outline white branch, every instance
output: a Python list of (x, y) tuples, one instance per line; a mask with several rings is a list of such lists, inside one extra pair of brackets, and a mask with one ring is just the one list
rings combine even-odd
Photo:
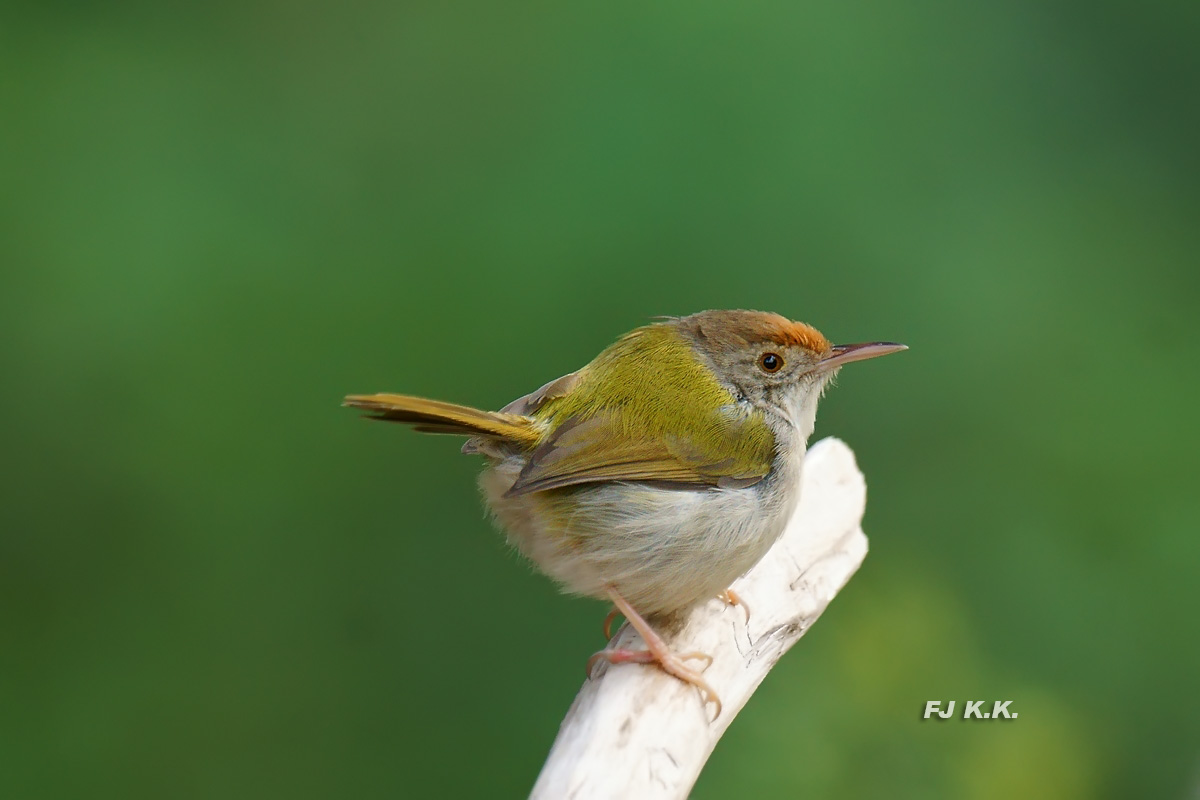
[[(859, 567), (868, 549), (860, 524), (865, 507), (865, 482), (851, 451), (842, 441), (828, 437), (810, 448), (804, 463), (800, 503), (779, 542), (733, 587), (752, 612), (747, 627), (743, 608), (728, 606), (717, 598), (691, 612), (676, 632), (661, 631), (673, 652), (702, 651), (714, 657), (704, 676), (723, 701), (721, 716), (712, 721), (713, 705), (703, 706), (699, 691), (651, 666), (629, 664), (601, 666), (584, 685), (565, 718), (531, 796), (535, 800), (631, 798), (674, 800), (686, 797), (718, 740), (775, 663), (802, 636)], [(626, 624), (616, 636), (613, 646), (641, 648), (637, 634)]]

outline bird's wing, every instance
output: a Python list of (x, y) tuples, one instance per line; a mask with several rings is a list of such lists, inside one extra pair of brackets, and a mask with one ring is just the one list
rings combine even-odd
[(690, 437), (654, 432), (629, 423), (618, 411), (571, 417), (558, 424), (551, 435), (531, 453), (530, 459), (507, 494), (516, 495), (585, 483), (619, 481), (652, 481), (684, 489), (750, 486), (768, 474), (774, 454), (774, 439), (760, 415), (726, 409), (715, 412), (709, 425), (698, 427), (698, 434)]
[(581, 380), (580, 374), (577, 370), (545, 384), (533, 392), (516, 399), (501, 409), (501, 413), (515, 414), (527, 416), (534, 414), (548, 401), (566, 396), (578, 386)]

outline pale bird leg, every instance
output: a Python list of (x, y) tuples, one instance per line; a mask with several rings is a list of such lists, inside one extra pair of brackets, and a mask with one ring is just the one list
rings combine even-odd
[(616, 609), (641, 636), (647, 647), (645, 651), (623, 648), (602, 650), (594, 654), (587, 663), (587, 671), (590, 676), (593, 667), (599, 660), (605, 660), (612, 664), (627, 663), (656, 664), (667, 673), (696, 687), (700, 692), (704, 703), (713, 702), (716, 708), (714, 719), (720, 715), (722, 706), (718, 696), (697, 671), (686, 666), (683, 662), (690, 659), (704, 660), (706, 669), (712, 662), (712, 657), (706, 653), (692, 652), (677, 654), (671, 652), (664, 641), (621, 595), (609, 586), (607, 591)]
[(750, 608), (747, 604), (734, 589), (730, 588), (716, 595), (721, 600), (732, 606), (741, 606), (745, 613), (745, 620), (748, 625), (751, 614)]

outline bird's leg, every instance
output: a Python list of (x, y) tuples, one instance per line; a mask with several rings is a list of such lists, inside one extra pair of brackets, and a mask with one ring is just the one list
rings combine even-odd
[[(751, 613), (750, 607), (740, 595), (732, 588), (728, 588), (717, 595), (718, 599), (731, 606), (741, 606), (745, 614), (747, 625), (750, 619)], [(603, 632), (606, 640), (611, 640), (612, 636), (611, 627), (616, 618), (621, 615), (620, 609), (614, 607), (607, 615), (603, 622)]]
[(656, 664), (667, 673), (698, 688), (706, 705), (710, 700), (716, 707), (716, 716), (720, 715), (722, 705), (718, 696), (697, 671), (685, 666), (684, 661), (694, 659), (705, 661), (705, 668), (711, 664), (712, 656), (701, 652), (672, 653), (664, 641), (617, 591), (610, 586), (607, 591), (615, 606), (615, 611), (620, 613), (639, 634), (645, 643), (648, 650), (635, 650), (623, 648), (601, 650), (593, 655), (587, 663), (587, 671), (590, 676), (593, 666), (602, 659), (612, 664), (629, 663)]
[(716, 595), (718, 598), (731, 606), (741, 606), (745, 614), (747, 625), (750, 619), (751, 613), (750, 607), (747, 604), (734, 589), (730, 588)]

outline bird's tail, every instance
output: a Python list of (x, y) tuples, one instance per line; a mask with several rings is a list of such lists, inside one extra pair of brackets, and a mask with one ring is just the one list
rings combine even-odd
[(342, 405), (367, 411), (370, 419), (398, 422), (412, 425), (415, 430), (428, 433), (479, 436), (503, 440), (531, 448), (539, 442), (541, 434), (531, 418), (515, 414), (484, 411), (469, 407), (418, 397), (392, 394), (348, 395)]

